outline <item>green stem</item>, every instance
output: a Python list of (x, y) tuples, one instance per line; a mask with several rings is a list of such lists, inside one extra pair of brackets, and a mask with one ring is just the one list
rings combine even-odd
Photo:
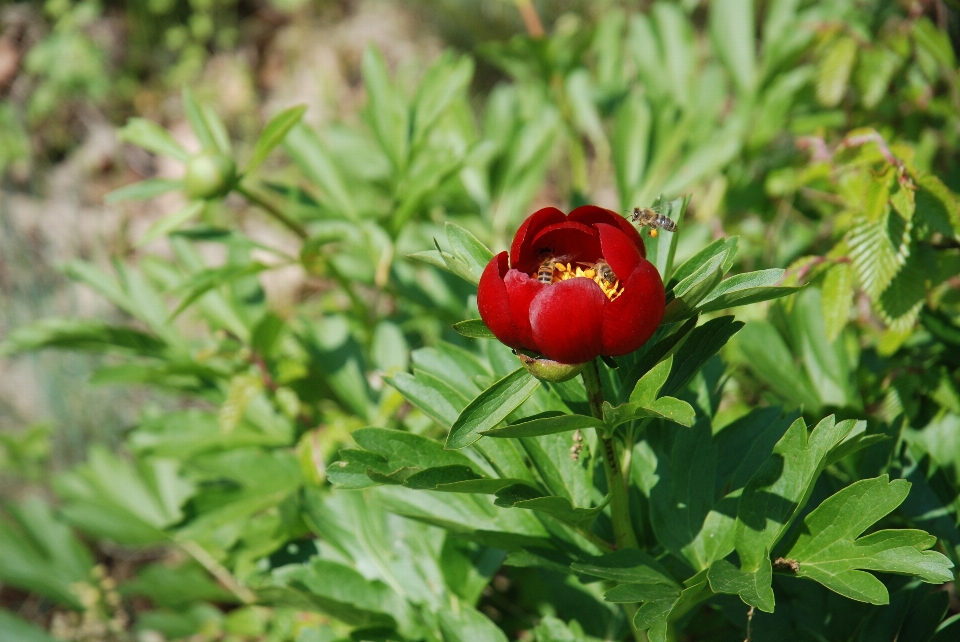
[[(637, 540), (631, 523), (627, 490), (613, 439), (606, 437), (602, 428), (596, 428), (598, 440), (602, 453), (608, 489), (611, 495), (611, 514), (616, 542), (618, 548), (638, 548)], [(589, 403), (593, 416), (599, 419), (603, 419), (602, 405), (604, 400), (597, 364), (595, 360), (584, 368), (581, 375), (585, 385)]]
[(278, 209), (270, 203), (244, 185), (238, 183), (234, 189), (245, 197), (249, 201), (258, 206), (295, 234), (301, 239), (306, 239), (309, 235), (305, 228), (299, 223)]

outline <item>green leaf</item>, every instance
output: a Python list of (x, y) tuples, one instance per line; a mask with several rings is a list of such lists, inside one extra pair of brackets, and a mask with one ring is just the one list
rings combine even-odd
[(781, 336), (773, 325), (765, 320), (750, 321), (737, 338), (736, 345), (745, 357), (747, 366), (764, 381), (769, 384), (780, 398), (794, 406), (801, 406), (812, 412), (817, 412), (823, 403), (806, 374), (796, 366), (794, 356)]
[(7, 640), (19, 642), (57, 642), (54, 638), (49, 635), (42, 629), (18, 617), (6, 610), (0, 608), (0, 638)]
[(182, 100), (185, 113), (193, 131), (201, 145), (201, 149), (208, 150), (213, 149), (217, 147), (216, 143), (204, 116), (203, 110), (195, 98), (192, 92), (188, 86), (184, 86), (182, 92)]
[(250, 160), (244, 173), (248, 174), (255, 170), (286, 137), (290, 131), (301, 119), (306, 110), (306, 105), (300, 105), (282, 111), (271, 118), (260, 135), (256, 143)]
[(284, 138), (284, 146), (287, 152), (309, 180), (320, 188), (324, 202), (346, 219), (355, 220), (359, 217), (353, 195), (350, 190), (341, 170), (313, 130), (301, 124), (297, 124), (292, 129), (289, 135)]
[(601, 422), (593, 417), (574, 414), (570, 415), (557, 412), (552, 412), (535, 418), (528, 418), (519, 422), (481, 432), (483, 436), (499, 438), (532, 437), (595, 427)]
[(271, 267), (258, 261), (242, 265), (228, 265), (221, 268), (200, 271), (179, 288), (187, 292), (175, 310), (170, 314), (169, 319), (174, 319), (191, 304), (209, 291), (245, 277), (252, 276)]
[(642, 183), (646, 166), (652, 119), (649, 105), (640, 93), (635, 91), (631, 93), (618, 109), (615, 118), (615, 129), (611, 142), (621, 207), (630, 208)]
[(939, 552), (927, 550), (936, 544), (936, 537), (919, 530), (881, 530), (860, 538), (865, 530), (898, 507), (909, 493), (910, 483), (901, 479), (889, 481), (887, 474), (876, 478), (858, 481), (827, 499), (805, 518), (796, 540), (785, 554), (785, 558), (799, 562), (797, 576), (812, 579), (849, 598), (874, 604), (888, 604), (889, 596), (883, 584), (864, 570), (879, 571), (914, 576), (928, 583), (939, 584), (951, 581), (953, 563)]
[(806, 426), (802, 419), (797, 419), (777, 443), (771, 456), (751, 479), (744, 490), (739, 503), (736, 527), (736, 549), (741, 559), (741, 570), (752, 574), (761, 568), (774, 546), (784, 535), (792, 522), (806, 504), (818, 476), (825, 466), (829, 452), (848, 435), (857, 423), (852, 419), (837, 423), (832, 415), (820, 422), (808, 436)]
[(459, 602), (454, 609), (439, 610), (438, 617), (441, 632), (443, 636), (443, 642), (508, 642), (508, 638), (501, 629), (485, 616), (471, 606)]
[(527, 484), (515, 484), (497, 491), (495, 505), (506, 508), (512, 507), (533, 510), (553, 516), (576, 527), (587, 528), (607, 504), (607, 500), (593, 508), (586, 508), (574, 507), (569, 498), (557, 496), (547, 496)]
[(489, 249), (467, 230), (447, 221), (445, 228), (447, 238), (455, 257), (465, 264), (478, 283), (485, 268), (494, 255)]
[(228, 132), (225, 125), (213, 108), (207, 105), (201, 105), (204, 118), (217, 149), (224, 154), (229, 156), (232, 152), (231, 145)]
[(576, 572), (591, 576), (618, 582), (642, 584), (659, 584), (679, 588), (679, 586), (666, 569), (649, 554), (638, 549), (626, 548), (598, 557), (591, 558), (571, 564), (570, 569)]
[(409, 147), (408, 135), (410, 130), (408, 109), (400, 93), (393, 85), (382, 54), (372, 47), (368, 47), (364, 53), (361, 65), (362, 73), (368, 98), (367, 110), (370, 123), (384, 151), (391, 161), (396, 171), (401, 172), (405, 170), (408, 161)]
[(686, 402), (672, 397), (662, 397), (647, 406), (642, 406), (636, 403), (629, 403), (614, 407), (608, 402), (604, 402), (603, 410), (604, 416), (604, 423), (611, 429), (629, 421), (648, 418), (655, 419), (664, 419), (687, 427), (691, 426), (695, 417), (695, 412), (692, 406)]
[(185, 223), (199, 214), (203, 211), (205, 204), (203, 201), (193, 201), (180, 210), (167, 215), (153, 223), (144, 234), (137, 242), (137, 247), (142, 247), (159, 237), (164, 236), (174, 231)]
[(732, 266), (732, 262), (737, 254), (739, 237), (735, 236), (716, 240), (695, 254), (676, 269), (669, 281), (665, 281), (668, 290), (672, 289), (681, 281), (685, 280), (704, 265), (711, 262), (713, 258), (719, 254), (725, 255), (722, 272), (726, 274)]
[(495, 494), (508, 487), (525, 483), (523, 480), (506, 478), (492, 478), (477, 474), (472, 467), (461, 465), (452, 465), (442, 467), (430, 468), (411, 474), (404, 479), (403, 485), (409, 488), (419, 490), (432, 490), (444, 492), (472, 493)]
[(415, 376), (403, 372), (399, 372), (389, 377), (385, 377), (385, 381), (395, 388), (410, 402), (442, 426), (448, 426), (453, 425), (467, 400), (460, 394), (441, 381), (429, 375), (419, 373)]
[(183, 188), (184, 184), (182, 180), (175, 180), (154, 178), (137, 182), (112, 191), (104, 197), (104, 202), (110, 204), (130, 200), (146, 200), (165, 193)]
[(708, 572), (708, 580), (713, 591), (717, 593), (738, 594), (745, 603), (768, 613), (773, 613), (775, 604), (774, 593), (772, 587), (772, 566), (769, 558), (764, 558), (759, 569), (755, 572), (749, 573), (743, 572), (727, 560), (718, 560), (711, 565)]
[(732, 76), (739, 92), (746, 97), (753, 93), (756, 77), (754, 3), (750, 0), (729, 0), (722, 5), (712, 5), (710, 12), (710, 31), (714, 48)]
[(947, 73), (953, 73), (957, 66), (957, 61), (947, 32), (941, 30), (926, 16), (922, 16), (912, 23), (913, 29), (913, 38), (917, 45), (934, 57)]
[[(302, 608), (321, 611), (353, 626), (383, 626), (394, 627), (405, 606), (402, 599), (385, 583), (379, 580), (370, 581), (353, 568), (336, 562), (320, 559), (315, 559), (306, 564), (289, 564), (274, 571), (271, 584), (275, 587), (290, 587), (284, 591), (270, 590), (270, 586), (263, 587), (258, 593), (265, 601), (286, 604), (295, 603)], [(301, 598), (298, 604), (288, 597), (289, 592), (296, 592)]]
[(743, 322), (735, 321), (733, 316), (723, 316), (709, 321), (693, 330), (675, 355), (672, 369), (669, 377), (659, 393), (666, 395), (672, 395), (680, 391), (685, 384), (701, 369), (703, 365), (725, 345), (727, 341), (743, 327)]
[(74, 588), (77, 583), (90, 582), (94, 562), (85, 546), (76, 539), (67, 525), (55, 517), (50, 508), (39, 499), (31, 498), (19, 505), (10, 506), (8, 511), (13, 520), (0, 519), (0, 580), (5, 584), (38, 594), (73, 609), (80, 609), (84, 606)]
[(70, 319), (45, 319), (34, 324), (15, 329), (0, 346), (0, 354), (14, 354), (48, 348), (55, 348), (109, 353), (116, 352), (137, 354), (147, 356), (160, 356), (166, 352), (166, 343), (161, 339), (134, 329), (112, 326), (98, 321)]
[(429, 68), (420, 83), (412, 109), (413, 113), (412, 142), (415, 147), (421, 144), (427, 137), (432, 128), (454, 102), (465, 97), (467, 88), (473, 75), (474, 66), (473, 61), (469, 56), (463, 56), (458, 59), (446, 54)]
[(501, 379), (485, 390), (462, 411), (452, 426), (445, 445), (449, 449), (457, 449), (465, 447), (480, 439), (481, 433), (496, 426), (532, 395), (541, 383), (529, 374), (523, 367), (518, 369)]
[(678, 597), (658, 600), (643, 603), (634, 616), (634, 626), (640, 630), (647, 630), (650, 642), (667, 642), (669, 623), (674, 611), (680, 609), (682, 613), (687, 611), (694, 605), (710, 595), (705, 571), (703, 571), (684, 582), (685, 588), (680, 593)]
[(460, 335), (469, 338), (483, 338), (487, 339), (496, 337), (485, 324), (482, 319), (470, 319), (453, 324), (452, 328)]
[(825, 107), (836, 107), (841, 101), (847, 89), (850, 77), (856, 58), (858, 46), (856, 41), (853, 37), (843, 36), (834, 41), (819, 63), (816, 91), (817, 100)]
[(188, 152), (164, 129), (154, 122), (140, 118), (133, 118), (117, 133), (121, 140), (138, 146), (156, 154), (170, 157), (185, 163), (189, 158)]
[(823, 284), (821, 302), (826, 333), (825, 337), (828, 342), (834, 342), (846, 326), (849, 320), (854, 298), (854, 290), (853, 273), (848, 263), (839, 263), (830, 267), (826, 274)]
[(621, 584), (603, 594), (605, 601), (615, 603), (629, 603), (667, 601), (674, 602), (680, 596), (680, 590), (676, 588), (662, 584)]
[(673, 365), (673, 355), (656, 365), (647, 372), (637, 383), (632, 391), (629, 399), (631, 403), (635, 403), (642, 407), (648, 406), (656, 400), (658, 394), (666, 382)]
[(664, 314), (663, 323), (669, 323), (684, 319), (695, 314), (697, 304), (709, 295), (721, 282), (724, 273), (723, 266), (728, 256), (728, 252), (721, 252), (712, 256), (702, 264), (688, 276), (676, 284), (672, 290), (674, 297), (668, 304)]
[(802, 289), (798, 287), (785, 287), (776, 285), (782, 278), (785, 271), (781, 269), (769, 269), (760, 271), (741, 274), (730, 278), (723, 281), (702, 300), (697, 307), (697, 313), (706, 313), (778, 298), (789, 295)]

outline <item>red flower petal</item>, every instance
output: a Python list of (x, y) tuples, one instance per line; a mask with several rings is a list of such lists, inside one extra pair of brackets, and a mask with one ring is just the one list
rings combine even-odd
[(538, 252), (541, 248), (549, 250), (550, 254), (567, 262), (576, 263), (577, 261), (592, 262), (599, 258), (601, 251), (598, 232), (594, 227), (574, 222), (562, 222), (545, 227), (535, 236), (530, 246), (531, 250), (536, 250), (536, 254), (532, 253), (528, 256), (521, 255), (521, 262), (513, 267), (531, 273), (543, 262), (543, 256)]
[(548, 286), (532, 277), (515, 269), (510, 269), (503, 280), (508, 298), (511, 316), (518, 331), (520, 342), (528, 348), (533, 350), (537, 349), (537, 344), (532, 335), (530, 317), (531, 302), (540, 291)]
[(568, 216), (568, 220), (588, 224), (604, 223), (616, 226), (627, 235), (637, 248), (643, 257), (646, 256), (644, 243), (638, 230), (630, 221), (613, 211), (593, 205), (584, 205), (573, 210)]
[(609, 263), (614, 272), (620, 278), (621, 283), (625, 283), (626, 279), (644, 259), (632, 241), (619, 228), (603, 223), (599, 223), (594, 226), (598, 229), (603, 258)]
[(586, 278), (573, 278), (543, 288), (530, 304), (530, 318), (533, 337), (541, 354), (561, 363), (580, 363), (593, 359), (599, 355), (602, 347), (601, 332), (605, 306), (609, 302), (596, 282)]
[(481, 317), (486, 325), (501, 342), (515, 349), (521, 349), (525, 347), (520, 339), (520, 332), (513, 320), (511, 312), (509, 299), (503, 278), (508, 270), (508, 253), (504, 251), (494, 256), (485, 268), (478, 285), (477, 303)]
[(553, 207), (547, 207), (539, 210), (527, 218), (521, 225), (514, 237), (510, 251), (510, 266), (516, 268), (521, 261), (521, 255), (537, 254), (530, 251), (531, 241), (542, 228), (557, 223), (564, 222), (567, 218), (562, 211)]
[(655, 266), (644, 259), (628, 278), (622, 295), (610, 302), (604, 310), (602, 325), (602, 354), (610, 356), (619, 356), (636, 350), (648, 340), (656, 330), (663, 316), (665, 303), (665, 294), (661, 278)]

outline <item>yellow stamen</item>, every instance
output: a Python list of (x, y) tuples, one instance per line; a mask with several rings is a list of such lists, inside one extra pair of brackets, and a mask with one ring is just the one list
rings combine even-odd
[[(617, 278), (612, 284), (604, 280), (595, 267), (586, 267), (586, 269), (578, 265), (574, 270), (569, 263), (564, 264), (559, 262), (554, 263), (553, 283), (567, 280), (573, 278), (588, 278), (595, 281), (611, 302), (624, 293), (624, 288), (620, 286), (620, 282)], [(596, 263), (583, 262), (582, 266), (591, 266), (596, 265)], [(537, 278), (539, 273), (535, 273), (530, 276)]]

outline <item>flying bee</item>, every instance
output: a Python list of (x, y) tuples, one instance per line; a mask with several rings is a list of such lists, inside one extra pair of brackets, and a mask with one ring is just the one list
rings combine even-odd
[(676, 223), (670, 218), (661, 212), (661, 207), (646, 208), (634, 207), (631, 221), (642, 226), (649, 226), (651, 229), (649, 233), (651, 237), (656, 237), (658, 233), (658, 228), (671, 232), (675, 232), (677, 228)]

